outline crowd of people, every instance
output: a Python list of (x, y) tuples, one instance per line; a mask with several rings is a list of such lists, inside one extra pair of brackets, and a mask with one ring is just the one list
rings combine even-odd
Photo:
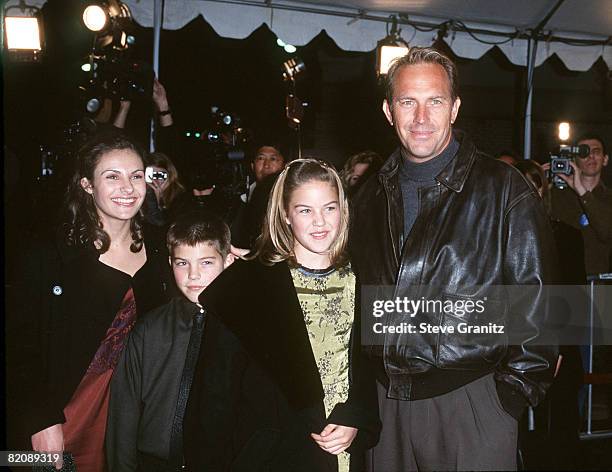
[[(553, 405), (553, 442), (564, 447), (550, 467), (571, 468), (580, 426), (579, 394), (583, 368), (579, 346), (553, 346), (546, 335), (558, 313), (547, 304), (545, 286), (553, 284), (585, 284), (587, 276), (609, 271), (612, 242), (612, 195), (600, 178), (609, 156), (603, 139), (591, 133), (579, 141), (591, 148), (588, 156), (572, 162), (566, 190), (551, 188), (543, 167), (532, 161), (502, 162), (480, 152), (466, 134), (453, 127), (461, 105), (454, 62), (435, 49), (413, 47), (389, 69), (383, 112), (399, 138), (399, 148), (386, 160), (370, 150), (349, 157), (341, 171), (314, 157), (289, 161), (280, 143), (262, 142), (249, 161), (254, 182), (231, 204), (223, 197), (209, 168), (188, 176), (180, 175), (172, 147), (148, 154), (122, 132), (130, 105), (123, 102), (111, 129), (101, 130), (79, 150), (76, 167), (66, 194), (63, 217), (53, 240), (39, 242), (26, 258), (19, 292), (35, 341), (26, 345), (24, 378), (29, 388), (21, 421), (34, 451), (62, 452), (52, 468), (70, 471), (316, 471), (517, 470), (520, 422), (528, 406)], [(363, 301), (371, 288), (392, 287), (386, 299), (438, 299), (456, 308), (433, 313), (422, 309), (405, 318), (397, 311), (374, 320), (386, 328), (382, 336), (372, 339), (372, 311)], [(163, 86), (156, 79), (153, 94), (159, 134), (172, 132), (173, 118)], [(505, 286), (530, 287), (520, 299), (507, 299), (498, 288)], [(477, 300), (487, 300), (486, 309), (478, 314), (458, 310)], [(504, 327), (500, 336), (484, 331), (493, 324)], [(411, 321), (422, 329), (401, 331)], [(462, 335), (461, 324), (472, 327)]]

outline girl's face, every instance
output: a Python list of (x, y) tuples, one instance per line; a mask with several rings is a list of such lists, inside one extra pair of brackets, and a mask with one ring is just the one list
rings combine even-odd
[(287, 209), (286, 222), (290, 225), (294, 238), (294, 253), (298, 263), (304, 266), (314, 269), (325, 269), (331, 264), (330, 249), (336, 240), (340, 226), (341, 214), (338, 193), (332, 184), (320, 181), (311, 181), (303, 184), (293, 191)]
[(143, 161), (137, 153), (128, 149), (109, 151), (101, 156), (94, 170), (92, 182), (86, 178), (81, 179), (81, 185), (86, 192), (92, 195), (97, 211), (102, 223), (112, 220), (129, 221), (137, 214), (144, 201), (146, 190)]

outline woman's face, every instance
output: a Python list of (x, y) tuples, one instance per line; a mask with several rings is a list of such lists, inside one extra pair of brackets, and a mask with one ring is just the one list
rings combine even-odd
[(86, 178), (81, 179), (81, 185), (86, 192), (92, 195), (98, 214), (103, 224), (112, 220), (129, 221), (137, 214), (143, 203), (146, 192), (146, 186), (144, 178), (144, 167), (143, 162), (139, 155), (130, 149), (109, 151), (101, 156), (93, 173), (93, 182)]
[(316, 181), (311, 181), (303, 184), (293, 191), (288, 205), (286, 222), (290, 225), (294, 238), (294, 252), (297, 262), (302, 265), (314, 269), (328, 268), (331, 262), (330, 249), (337, 238), (341, 220), (341, 212), (337, 189), (328, 182)]
[(349, 187), (352, 187), (358, 183), (368, 169), (369, 165), (368, 163), (359, 163), (354, 166), (352, 171), (349, 176), (348, 183)]

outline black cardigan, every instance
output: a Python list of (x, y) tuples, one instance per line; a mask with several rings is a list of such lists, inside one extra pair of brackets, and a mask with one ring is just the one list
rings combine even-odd
[(329, 417), (325, 418), (323, 389), (297, 295), (286, 263), (265, 266), (257, 262), (237, 261), (200, 295), (200, 301), (207, 312), (206, 328), (184, 424), (186, 462), (190, 470), (299, 471), (337, 471), (337, 459), (319, 448), (309, 435), (313, 432), (319, 433), (328, 423), (357, 427), (359, 431), (350, 449), (352, 469), (357, 471), (362, 465), (355, 462), (363, 451), (376, 443), (380, 429), (374, 377), (361, 366), (358, 317), (354, 325), (351, 343), (350, 387), (348, 401), (336, 406)]
[(23, 302), (20, 308), (24, 323), (31, 332), (23, 348), (21, 362), (25, 368), (22, 377), (28, 393), (23, 415), (24, 431), (31, 435), (55, 424), (65, 422), (63, 410), (82, 378), (116, 314), (122, 300), (131, 285), (134, 291), (138, 316), (164, 303), (168, 297), (167, 293), (170, 287), (170, 273), (166, 250), (160, 234), (151, 227), (145, 227), (146, 264), (132, 277), (98, 261), (99, 255), (95, 248), (67, 246), (59, 235), (55, 240), (36, 245), (27, 258), (18, 293)]

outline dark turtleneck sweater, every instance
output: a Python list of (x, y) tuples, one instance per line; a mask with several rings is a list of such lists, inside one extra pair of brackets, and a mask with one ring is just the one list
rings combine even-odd
[(410, 232), (419, 212), (420, 203), (419, 200), (419, 189), (435, 185), (435, 178), (452, 159), (456, 154), (459, 148), (459, 142), (451, 135), (451, 140), (447, 147), (438, 155), (428, 161), (420, 163), (416, 163), (408, 160), (406, 156), (405, 150), (402, 149), (402, 164), (399, 170), (399, 179), (403, 200), (404, 222), (404, 241)]

